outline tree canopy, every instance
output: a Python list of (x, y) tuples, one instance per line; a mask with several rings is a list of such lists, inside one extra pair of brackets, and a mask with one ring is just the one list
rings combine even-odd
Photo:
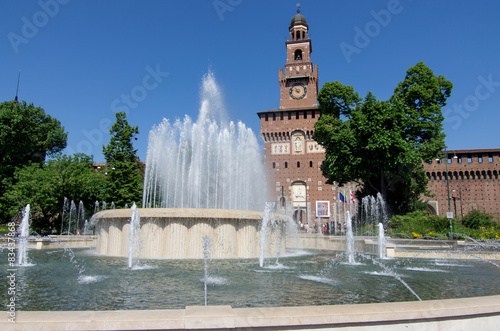
[(362, 100), (352, 86), (346, 86), (337, 81), (325, 83), (318, 96), (321, 115), (315, 126), (314, 139), (324, 147), (326, 151), (321, 169), (329, 184), (336, 182), (341, 185), (351, 182), (357, 182), (360, 188), (358, 192), (359, 197), (381, 193), (395, 212), (404, 212), (413, 208), (422, 194), (426, 193), (427, 179), (421, 162), (437, 157), (444, 146), (444, 134), (442, 124), (444, 118), (441, 110), (451, 93), (452, 83), (441, 76), (435, 76), (430, 68), (421, 62), (407, 70), (405, 79), (395, 88), (393, 96), (387, 101), (378, 100), (371, 92)]
[(67, 144), (67, 134), (59, 121), (49, 115), (40, 107), (35, 107), (32, 103), (28, 104), (24, 101), (20, 102), (14, 101), (8, 101), (0, 103), (0, 217), (4, 219), (10, 217), (6, 212), (9, 208), (4, 197), (5, 194), (15, 182), (14, 175), (17, 169), (34, 164), (42, 165), (45, 160), (46, 156), (54, 156), (65, 148)]
[(59, 121), (49, 115), (40, 107), (34, 107), (32, 103), (28, 104), (24, 101), (20, 103), (13, 101), (9, 101), (0, 103), (0, 163), (3, 169), (8, 168), (13, 174), (13, 168), (28, 164), (32, 162), (43, 163), (45, 160), (45, 156), (52, 156), (62, 151), (67, 145), (67, 134)]
[(69, 156), (59, 154), (44, 164), (34, 163), (17, 169), (15, 173), (15, 184), (6, 192), (5, 197), (8, 204), (8, 213), (13, 216), (27, 204), (31, 205), (32, 227), (36, 229), (49, 229), (55, 227), (59, 230), (64, 199), (66, 197), (77, 202), (81, 201), (87, 206), (93, 206), (95, 201), (99, 199), (102, 193), (104, 180), (104, 175), (94, 170), (92, 157), (81, 154)]
[(133, 147), (132, 141), (137, 139), (135, 135), (139, 134), (138, 126), (132, 127), (126, 119), (126, 114), (123, 112), (116, 112), (116, 121), (112, 126), (110, 130), (111, 137), (108, 145), (103, 147), (103, 152), (106, 162), (106, 192), (103, 198), (106, 202), (114, 202), (117, 206), (122, 207), (126, 205), (130, 206), (135, 202), (138, 206), (142, 199), (143, 177), (143, 167), (136, 154), (138, 152)]

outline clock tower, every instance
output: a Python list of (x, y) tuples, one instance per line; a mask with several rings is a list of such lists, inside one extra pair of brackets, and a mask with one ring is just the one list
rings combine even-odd
[(308, 36), (309, 28), (305, 17), (300, 14), (300, 8), (292, 19), (289, 27), (290, 39), (285, 42), (286, 48), (286, 66), (279, 69), (280, 100), (278, 109), (263, 111), (257, 113), (260, 119), (261, 137), (264, 143), (264, 165), (266, 172), (268, 186), (267, 191), (269, 200), (277, 202), (279, 209), (288, 213), (292, 212), (295, 220), (299, 223), (308, 223), (311, 228), (315, 225), (329, 224), (334, 216), (335, 212), (333, 208), (336, 194), (336, 186), (327, 184), (320, 169), (325, 155), (325, 149), (313, 139), (315, 124), (320, 116), (317, 100), (318, 92), (318, 66), (311, 63), (311, 41)]
[(311, 61), (311, 56), (312, 48), (311, 41), (308, 36), (308, 32), (309, 28), (305, 16), (301, 15), (299, 7), (296, 15), (292, 18), (289, 29), (290, 35), (290, 40), (286, 42), (287, 56), (285, 67), (279, 69), (280, 97), (279, 109), (296, 108), (309, 108), (317, 106), (318, 83), (318, 74), (317, 65), (313, 65)]

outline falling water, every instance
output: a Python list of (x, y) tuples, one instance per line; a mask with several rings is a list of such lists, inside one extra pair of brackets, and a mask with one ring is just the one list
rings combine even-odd
[(256, 137), (251, 129), (246, 127), (242, 122), (227, 122), (220, 89), (215, 80), (213, 74), (209, 73), (202, 79), (201, 102), (196, 123), (187, 115), (182, 120), (178, 119), (173, 122), (165, 119), (150, 131), (145, 174), (143, 207), (184, 208), (206, 208), (256, 210), (261, 209), (265, 199), (263, 195), (264, 187), (263, 167)]
[(133, 258), (136, 254), (138, 250), (139, 235), (140, 225), (140, 215), (134, 202), (131, 208), (132, 213), (130, 227), (129, 241), (128, 254), (128, 268), (131, 269), (133, 265)]
[(207, 305), (207, 290), (208, 276), (209, 278), (208, 271), (208, 263), (210, 256), (210, 249), (212, 246), (212, 241), (209, 236), (204, 236), (203, 239), (203, 246), (204, 252), (203, 250), (204, 262), (204, 302), (206, 307)]
[(376, 197), (372, 196), (367, 196), (362, 199), (362, 215), (363, 221), (362, 219), (364, 225), (372, 225), (380, 223), (387, 225), (388, 219), (388, 214), (386, 204), (381, 194), (379, 192)]
[(89, 225), (88, 220), (85, 220), (84, 222), (84, 226), (82, 234), (84, 235), (88, 235), (87, 234), (89, 231)]
[(379, 258), (384, 259), (386, 256), (386, 247), (385, 236), (384, 227), (383, 223), (379, 223), (378, 226), (378, 244)]
[(348, 262), (349, 264), (353, 264), (355, 263), (354, 254), (354, 238), (352, 228), (352, 222), (349, 211), (347, 211), (346, 214), (346, 236), (347, 246)]
[(19, 229), (20, 235), (18, 243), (17, 261), (19, 266), (25, 266), (28, 264), (27, 259), (27, 252), (28, 240), (30, 233), (30, 227), (29, 223), (30, 215), (30, 206), (31, 205), (27, 204), (23, 213), (23, 218), (20, 224)]

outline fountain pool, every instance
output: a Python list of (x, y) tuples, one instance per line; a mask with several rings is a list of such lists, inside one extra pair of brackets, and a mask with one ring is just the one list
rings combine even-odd
[[(289, 251), (287, 256), (267, 260), (263, 267), (259, 267), (259, 259), (215, 259), (210, 262), (207, 280), (207, 305), (229, 305), (234, 308), (259, 307), (333, 305), (410, 301), (417, 301), (416, 297), (401, 283), (374, 262), (382, 263), (401, 278), (424, 300), (500, 295), (500, 270), (497, 266), (480, 261), (437, 259), (378, 259), (374, 256), (356, 255), (356, 265), (348, 265), (346, 254), (329, 251)], [(204, 259), (170, 259), (144, 260), (128, 269), (126, 257), (98, 256), (93, 249), (74, 249), (76, 268), (62, 250), (30, 250), (29, 255), (31, 266), (17, 268), (18, 310), (25, 311), (132, 310), (172, 309), (195, 305), (201, 306), (204, 302)], [(7, 297), (7, 282), (0, 282), (0, 289), (3, 299)], [(3, 263), (0, 269), (0, 277), (6, 278), (8, 268)], [(7, 259), (5, 251), (0, 254), (1, 259)]]

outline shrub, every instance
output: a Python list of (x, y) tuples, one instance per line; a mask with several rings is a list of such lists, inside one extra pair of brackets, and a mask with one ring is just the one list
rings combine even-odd
[(496, 222), (492, 221), (493, 216), (485, 212), (474, 209), (472, 210), (463, 218), (462, 223), (465, 227), (473, 229), (488, 229), (486, 228), (500, 229), (499, 225)]

